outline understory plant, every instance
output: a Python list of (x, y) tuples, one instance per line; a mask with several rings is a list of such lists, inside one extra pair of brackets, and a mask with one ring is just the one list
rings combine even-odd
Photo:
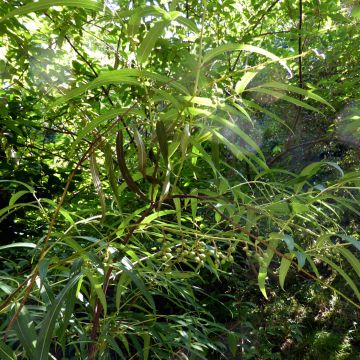
[[(0, 211), (0, 220), (21, 226), (15, 238), (0, 246), (1, 265), (0, 270), (0, 359), (202, 359), (235, 357), (241, 352), (253, 357), (251, 325), (241, 317), (241, 307), (251, 308), (243, 294), (248, 288), (262, 296), (261, 301), (271, 300), (301, 277), (318, 285), (321, 292), (329, 290), (359, 310), (360, 244), (355, 229), (343, 223), (346, 218), (359, 219), (359, 168), (345, 173), (337, 163), (326, 160), (307, 163), (297, 172), (276, 165), (262, 149), (258, 137), (264, 123), (280, 127), (295, 137), (295, 131), (275, 112), (281, 105), (296, 113), (333, 114), (331, 104), (316, 93), (293, 81), (302, 65), (299, 59), (318, 55), (313, 51), (275, 55), (276, 51), (253, 44), (220, 38), (219, 31), (212, 28), (215, 4), (205, 1), (190, 5), (197, 17), (189, 15), (190, 4), (176, 1), (130, 3), (86, 0), (42, 0), (15, 7), (6, 2), (0, 23), (8, 58), (9, 74), (3, 118), (2, 144), (8, 160), (18, 177), (12, 178), (9, 168), (0, 183), (6, 203)], [(248, 275), (219, 291), (223, 283), (236, 274), (237, 265)], [(314, 334), (314, 357), (327, 339), (327, 332)], [(44, 53), (46, 69), (38, 68), (32, 57)], [(284, 336), (302, 337), (301, 329), (293, 325)], [(35, 26), (34, 40), (23, 30)], [(19, 108), (20, 116), (8, 105)]]

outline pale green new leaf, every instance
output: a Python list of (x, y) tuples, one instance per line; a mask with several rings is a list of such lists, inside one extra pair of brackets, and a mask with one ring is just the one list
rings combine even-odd
[(60, 6), (77, 7), (90, 10), (99, 11), (102, 9), (101, 2), (97, 1), (85, 0), (40, 0), (40, 1), (27, 4), (16, 9), (12, 11), (0, 19), (0, 23), (12, 17), (26, 14), (42, 10), (45, 10), (53, 6)]
[(244, 91), (246, 87), (250, 82), (258, 73), (259, 72), (248, 71), (242, 76), (241, 80), (238, 81), (235, 86), (235, 93), (240, 94)]

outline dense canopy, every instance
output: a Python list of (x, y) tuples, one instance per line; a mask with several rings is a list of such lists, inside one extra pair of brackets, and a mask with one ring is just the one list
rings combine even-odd
[(360, 260), (359, 208), (360, 166), (360, 6), (356, 0), (201, 0), (132, 0), (0, 0), (0, 359), (343, 359), (359, 358)]

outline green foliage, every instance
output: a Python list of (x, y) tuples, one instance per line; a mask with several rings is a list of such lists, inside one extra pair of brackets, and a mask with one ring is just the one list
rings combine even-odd
[[(309, 282), (330, 302), (329, 290), (356, 312), (360, 307), (359, 279), (360, 275), (358, 224), (359, 215), (359, 166), (356, 155), (342, 145), (357, 147), (358, 89), (351, 85), (356, 60), (349, 42), (356, 27), (357, 12), (333, 1), (305, 3), (303, 27), (297, 27), (302, 12), (294, 2), (233, 1), (219, 2), (46, 0), (35, 2), (5, 1), (0, 11), (0, 70), (2, 80), (0, 118), (1, 169), (1, 205), (0, 286), (0, 355), (7, 359), (85, 358), (156, 359), (184, 359), (235, 358), (241, 353), (242, 358), (279, 358), (292, 346), (300, 355), (307, 345), (310, 358), (355, 350), (328, 328), (317, 326), (308, 338), (302, 328), (310, 325), (299, 314), (301, 305), (296, 293), (308, 288)], [(341, 69), (341, 79), (332, 74), (328, 83), (322, 69)], [(352, 107), (339, 114), (340, 106)], [(306, 299), (308, 308), (316, 300)], [(321, 59), (323, 50), (330, 59)], [(289, 323), (287, 316), (300, 321)], [(334, 154), (339, 150), (341, 161)]]

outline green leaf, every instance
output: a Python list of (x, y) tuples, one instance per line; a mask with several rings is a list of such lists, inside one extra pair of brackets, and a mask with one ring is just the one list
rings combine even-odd
[(144, 360), (148, 360), (149, 356), (150, 346), (150, 334), (148, 333), (146, 333), (142, 335), (143, 341), (144, 339), (143, 352), (143, 358)]
[(169, 159), (168, 152), (168, 142), (166, 130), (164, 123), (160, 120), (156, 122), (156, 131), (158, 142), (159, 142), (160, 150), (161, 153), (165, 162), (165, 164), (168, 164), (168, 157)]
[(0, 339), (0, 359), (3, 360), (14, 360), (18, 359), (17, 357), (10, 347), (4, 343), (2, 339)]
[(37, 245), (33, 243), (22, 242), (16, 243), (0, 246), (0, 250), (6, 249), (8, 248), (21, 247), (36, 248)]
[(265, 298), (268, 299), (267, 293), (266, 292), (265, 285), (267, 274), (268, 268), (274, 255), (274, 254), (279, 242), (279, 238), (273, 238), (269, 240), (268, 246), (266, 250), (263, 255), (263, 259), (259, 259), (259, 265), (260, 263), (258, 278), (258, 285), (260, 289), (260, 290)]
[(320, 112), (320, 111), (314, 107), (302, 101), (290, 96), (286, 95), (283, 93), (268, 89), (260, 88), (252, 88), (245, 91), (253, 92), (256, 92), (265, 94), (270, 95), (276, 98), (287, 101), (293, 104), (304, 108), (313, 111), (321, 113)]
[(10, 206), (14, 205), (19, 198), (26, 194), (29, 194), (29, 191), (25, 190), (20, 190), (22, 191), (19, 191), (12, 195), (9, 201), (9, 206)]
[(104, 147), (103, 152), (104, 150), (105, 160), (105, 165), (111, 189), (115, 199), (115, 201), (119, 210), (121, 211), (121, 203), (119, 194), (117, 177), (114, 170), (113, 161), (113, 155), (112, 157), (113, 152), (109, 143), (110, 142), (107, 142)]
[(93, 151), (90, 155), (90, 167), (92, 179), (95, 188), (98, 195), (99, 200), (101, 207), (102, 215), (102, 219), (104, 219), (106, 215), (106, 209), (105, 194), (102, 188), (101, 180), (100, 180), (97, 163), (96, 158), (95, 151)]
[(317, 255), (317, 257), (329, 265), (344, 278), (344, 279), (354, 292), (354, 293), (360, 302), (360, 293), (355, 283), (345, 271), (339, 266), (326, 257), (321, 255)]
[(181, 200), (178, 198), (173, 198), (174, 203), (176, 211), (176, 216), (179, 227), (181, 227)]
[(97, 88), (103, 86), (113, 84), (126, 84), (138, 86), (142, 87), (143, 83), (138, 78), (146, 77), (154, 81), (162, 83), (179, 91), (184, 94), (189, 94), (189, 92), (185, 86), (181, 84), (181, 82), (171, 79), (163, 75), (144, 70), (141, 70), (130, 68), (126, 69), (123, 69), (106, 71), (101, 74), (95, 79), (88, 83), (79, 87), (69, 91), (66, 95), (57, 99), (54, 103), (55, 106), (63, 103), (81, 95), (83, 93), (89, 90)]
[(34, 325), (30, 317), (26, 306), (23, 307), (15, 322), (14, 326), (14, 330), (16, 331), (17, 336), (24, 348), (29, 359), (35, 359), (34, 356), (35, 347), (37, 340), (37, 336)]
[(103, 283), (99, 276), (93, 276), (89, 271), (85, 271), (84, 273), (90, 281), (92, 289), (94, 290), (102, 306), (104, 313), (105, 317), (107, 313), (107, 303), (105, 294), (103, 290)]
[(110, 110), (103, 114), (98, 116), (78, 132), (76, 140), (72, 144), (70, 150), (70, 154), (74, 154), (73, 153), (77, 145), (81, 142), (83, 138), (89, 134), (99, 126), (109, 120), (114, 119), (118, 116), (127, 116), (134, 115), (139, 117), (145, 120), (145, 113), (141, 110), (133, 108), (116, 108)]
[(293, 251), (294, 249), (294, 244), (295, 244), (294, 240), (292, 236), (287, 234), (284, 234), (283, 237), (283, 239), (287, 246), (289, 251)]
[(115, 303), (117, 311), (121, 310), (120, 309), (121, 298), (122, 294), (127, 288), (127, 286), (131, 280), (125, 271), (121, 275), (116, 288)]
[(259, 88), (264, 87), (276, 88), (277, 89), (285, 90), (299, 94), (324, 104), (328, 106), (334, 110), (334, 108), (325, 100), (321, 97), (308, 90), (303, 89), (295, 86), (285, 84), (274, 81), (270, 81), (260, 85)]
[(236, 83), (235, 88), (235, 93), (240, 94), (244, 91), (246, 87), (250, 82), (258, 73), (259, 72), (248, 71), (242, 76), (241, 80)]
[(42, 324), (35, 350), (34, 358), (37, 360), (48, 360), (49, 355), (48, 355), (55, 326), (56, 322), (64, 301), (67, 297), (69, 290), (74, 286), (75, 286), (82, 274), (78, 274), (71, 279), (69, 281), (58, 295), (53, 303), (48, 310), (42, 323)]
[(146, 152), (143, 140), (141, 135), (137, 129), (135, 129), (134, 134), (134, 140), (136, 144), (137, 148), (139, 163), (139, 167), (138, 165), (140, 172), (144, 175), (142, 176), (146, 177)]
[(60, 6), (77, 7), (90, 10), (98, 11), (102, 10), (101, 2), (88, 0), (40, 0), (40, 1), (27, 4), (14, 10), (7, 14), (2, 18), (0, 19), (0, 23), (12, 17), (20, 15), (24, 15), (30, 13), (42, 10), (45, 10), (52, 6)]
[[(338, 236), (342, 238), (342, 240), (352, 244), (356, 249), (360, 251), (360, 241), (350, 236), (341, 234), (337, 234)], [(1, 250), (1, 246), (0, 248)]]
[(143, 40), (138, 49), (137, 54), (137, 59), (140, 64), (142, 64), (147, 60), (149, 56), (151, 51), (155, 45), (156, 42), (163, 32), (166, 26), (170, 25), (170, 21), (159, 21), (150, 29), (146, 36)]
[(199, 28), (198, 30), (196, 23), (190, 19), (182, 16), (180, 16), (176, 18), (176, 22), (177, 22), (183, 25), (188, 28), (188, 29), (196, 34), (200, 33), (199, 32)]
[(281, 259), (281, 261), (279, 269), (279, 282), (280, 286), (284, 291), (284, 285), (285, 279), (289, 269), (292, 262), (292, 258), (294, 257), (294, 254), (290, 253), (286, 253)]
[(204, 55), (203, 60), (203, 64), (204, 64), (216, 57), (225, 53), (229, 51), (241, 51), (241, 50), (260, 54), (280, 63), (289, 73), (292, 77), (292, 73), (290, 69), (286, 64), (284, 60), (281, 59), (277, 56), (268, 51), (258, 47), (252, 45), (242, 44), (235, 44), (229, 43), (231, 44), (225, 44), (218, 47), (209, 51)]
[(153, 311), (155, 312), (156, 308), (154, 300), (152, 296), (148, 290), (147, 290), (145, 285), (143, 281), (138, 272), (134, 269), (127, 269), (123, 264), (121, 267), (123, 270), (136, 286), (137, 287), (148, 302)]
[(240, 334), (233, 332), (229, 332), (227, 339), (232, 356), (235, 357), (238, 349), (239, 342), (241, 337)]
[(358, 258), (349, 250), (341, 246), (334, 248), (334, 251), (339, 252), (351, 265), (358, 276), (360, 279), (360, 262)]

